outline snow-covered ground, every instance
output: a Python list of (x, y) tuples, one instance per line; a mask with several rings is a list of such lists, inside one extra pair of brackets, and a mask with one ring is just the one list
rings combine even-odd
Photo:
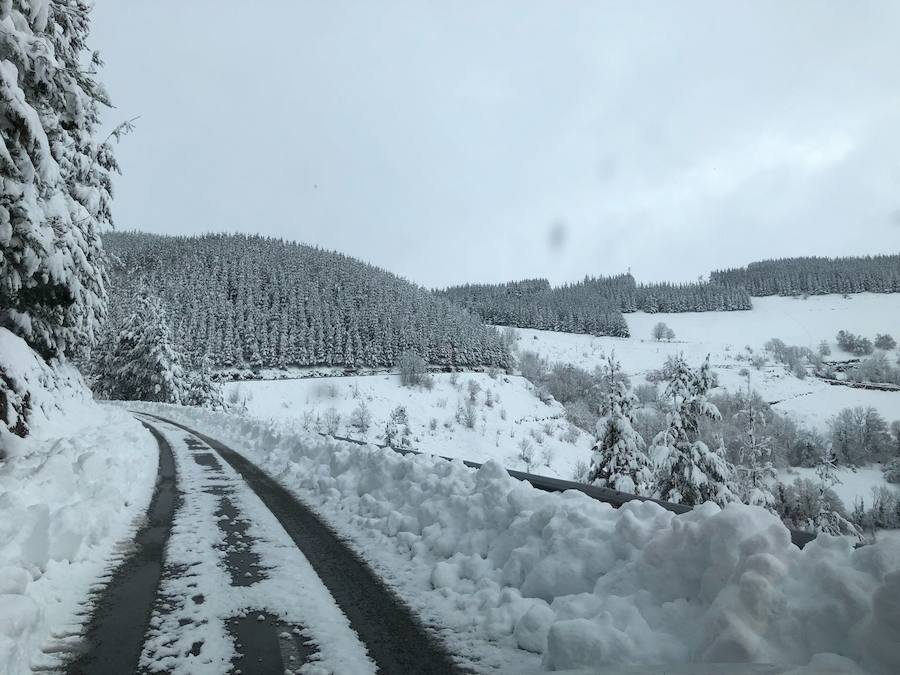
[[(174, 450), (181, 501), (166, 549), (166, 571), (159, 591), (165, 599), (154, 611), (140, 663), (146, 671), (181, 674), (228, 672), (238, 649), (227, 629), (227, 621), (253, 610), (253, 614), (267, 610), (290, 624), (303, 626), (303, 639), (315, 649), (316, 656), (305, 672), (374, 674), (375, 666), (350, 624), (308, 562), (272, 514), (235, 471), (225, 463), (206, 461), (202, 465), (185, 441), (185, 435), (180, 429), (151, 420), (162, 432)], [(225, 535), (218, 525), (224, 516), (217, 515), (224, 494), (249, 527), (240, 537), (254, 555), (259, 555), (266, 572), (252, 584), (235, 584), (224, 561)], [(211, 452), (205, 447), (196, 452), (202, 455)]]
[[(746, 379), (738, 374), (743, 368), (750, 368), (752, 387), (777, 408), (792, 415), (800, 422), (824, 431), (829, 419), (843, 408), (857, 406), (873, 407), (888, 421), (900, 419), (900, 392), (871, 391), (830, 385), (811, 377), (801, 380), (785, 373), (782, 365), (771, 363), (758, 372), (737, 356), (747, 356), (746, 346), (759, 353), (768, 339), (779, 338), (789, 345), (805, 346), (815, 350), (821, 341), (827, 341), (832, 349), (832, 359), (848, 359), (854, 357), (839, 350), (834, 342), (836, 333), (841, 329), (873, 338), (878, 333), (888, 333), (900, 338), (900, 294), (859, 294), (844, 298), (838, 295), (811, 296), (805, 300), (779, 297), (753, 298), (754, 309), (750, 311), (660, 314), (634, 313), (625, 315), (632, 337), (620, 338), (520, 329), (519, 349), (537, 352), (551, 361), (570, 362), (588, 370), (599, 364), (613, 350), (625, 370), (639, 383), (648, 371), (660, 368), (669, 355), (682, 353), (695, 366), (708, 354), (723, 386), (733, 391), (747, 386)], [(670, 343), (654, 341), (651, 336), (652, 327), (661, 320), (676, 332), (676, 339)], [(899, 353), (895, 350), (889, 353), (894, 359)]]
[(0, 327), (0, 368), (15, 380), (28, 381), (33, 405), (32, 434), (25, 440), (12, 435), (0, 423), (0, 448), (7, 456), (0, 460), (0, 672), (12, 674), (54, 664), (52, 657), (42, 652), (80, 629), (79, 613), (92, 587), (118, 560), (117, 544), (127, 542), (135, 532), (135, 520), (145, 512), (154, 485), (158, 455), (156, 442), (134, 418), (120, 409), (94, 404), (75, 369), (60, 365), (53, 371), (36, 358), (21, 340)]
[[(900, 496), (900, 485), (885, 482), (880, 464), (875, 466), (854, 468), (840, 467), (835, 471), (835, 475), (840, 482), (833, 486), (834, 491), (842, 501), (849, 512), (853, 509), (855, 501), (859, 498), (863, 499), (864, 504), (870, 507), (872, 503), (872, 490), (876, 487), (885, 487)], [(779, 480), (783, 482), (791, 482), (797, 478), (803, 478), (818, 482), (818, 477), (814, 468), (799, 467), (792, 467), (778, 471)]]
[[(518, 349), (535, 351), (552, 362), (567, 362), (591, 370), (613, 351), (635, 383), (641, 383), (648, 371), (661, 368), (667, 356), (682, 353), (696, 366), (709, 354), (722, 386), (733, 391), (748, 386), (740, 371), (749, 368), (752, 386), (769, 402), (804, 426), (826, 431), (828, 420), (845, 407), (872, 406), (889, 421), (900, 419), (900, 392), (870, 391), (830, 385), (811, 377), (800, 380), (772, 362), (759, 371), (749, 366), (746, 346), (759, 353), (767, 340), (777, 336), (785, 342), (815, 348), (824, 340), (832, 344), (833, 358), (851, 358), (833, 343), (837, 331), (844, 329), (870, 336), (887, 331), (900, 337), (900, 295), (859, 294), (846, 299), (836, 295), (811, 297), (806, 300), (780, 297), (754, 298), (754, 309), (746, 312), (659, 314), (634, 313), (626, 316), (633, 337), (623, 339), (519, 328)], [(494, 379), (483, 373), (433, 374), (434, 389), (401, 387), (397, 374), (382, 375), (234, 382), (224, 384), (226, 395), (244, 402), (249, 415), (315, 428), (311, 421), (333, 407), (341, 416), (340, 434), (380, 444), (391, 411), (398, 405), (406, 407), (414, 447), (429, 453), (478, 461), (496, 459), (509, 468), (528, 469), (520, 457), (522, 441), (527, 441), (535, 451), (531, 472), (571, 479), (576, 461), (588, 461), (593, 438), (575, 429), (568, 437), (563, 408), (556, 402), (544, 403), (535, 396), (532, 385), (521, 377), (502, 375)], [(841, 472), (838, 490), (850, 508), (857, 494), (869, 502), (872, 486), (885, 484), (878, 469)], [(470, 429), (456, 420), (457, 408), (468, 400), (468, 381), (478, 384), (476, 424)], [(372, 416), (372, 427), (363, 435), (347, 426), (351, 413), (364, 400)], [(676, 342), (657, 342), (650, 337), (652, 326), (662, 320), (676, 331)], [(486, 392), (491, 391), (492, 407), (486, 404)], [(783, 473), (782, 480), (793, 480), (794, 475)]]
[(710, 503), (678, 517), (652, 503), (630, 503), (617, 510), (578, 493), (544, 493), (509, 477), (498, 462), (489, 462), (476, 472), (459, 463), (426, 456), (403, 456), (371, 446), (329, 441), (292, 425), (160, 404), (134, 404), (143, 409), (167, 416), (221, 439), (254, 460), (328, 520), (413, 608), (441, 633), (456, 653), (468, 654), (479, 668), (508, 673), (640, 665), (675, 665), (691, 662), (795, 664), (805, 673), (894, 673), (900, 668), (900, 541), (889, 538), (856, 550), (846, 539), (822, 536), (801, 550), (791, 544), (788, 532), (776, 517), (761, 509), (733, 504), (723, 510)]
[[(557, 402), (544, 403), (534, 394), (532, 385), (522, 377), (501, 374), (494, 378), (485, 373), (433, 374), (434, 389), (402, 387), (397, 374), (290, 380), (237, 382), (225, 384), (226, 396), (244, 401), (249, 414), (262, 419), (271, 419), (315, 429), (315, 416), (322, 417), (333, 407), (342, 417), (338, 434), (381, 444), (390, 414), (399, 404), (406, 408), (413, 447), (428, 453), (477, 461), (496, 459), (508, 467), (526, 471), (526, 464), (520, 457), (522, 441), (526, 441), (534, 450), (533, 472), (571, 479), (575, 461), (588, 461), (593, 438), (566, 423), (563, 407)], [(367, 406), (372, 418), (371, 428), (363, 435), (349, 426), (350, 416), (362, 401)], [(473, 429), (456, 420), (459, 407), (464, 409), (470, 397), (470, 381), (477, 385), (474, 408), (476, 417)]]

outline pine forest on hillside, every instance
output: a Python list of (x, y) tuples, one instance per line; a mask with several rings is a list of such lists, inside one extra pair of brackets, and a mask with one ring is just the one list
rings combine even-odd
[(824, 257), (803, 257), (766, 260), (751, 263), (744, 268), (727, 269), (711, 273), (710, 281), (732, 287), (745, 289), (753, 296), (764, 296), (777, 295), (788, 296), (804, 294), (817, 295), (836, 293), (848, 294), (864, 292), (883, 293), (900, 292), (900, 254), (857, 257), (828, 258)]
[(496, 331), (447, 301), (388, 272), (341, 254), (281, 240), (242, 235), (210, 235), (195, 237), (176, 237), (134, 233), (107, 233), (103, 242), (114, 262), (110, 266), (110, 325), (113, 329), (127, 318), (143, 293), (159, 295), (167, 311), (176, 347), (195, 363), (206, 357), (217, 367), (343, 366), (348, 368), (393, 366), (405, 350), (413, 351), (431, 364), (463, 366), (509, 366), (509, 354)]
[(630, 336), (623, 314), (640, 310), (650, 313), (665, 312), (691, 312), (748, 310), (752, 307), (749, 295), (742, 289), (707, 283), (675, 284), (670, 283), (638, 285), (630, 274), (609, 277), (587, 277), (581, 282), (552, 287), (546, 279), (535, 279), (503, 284), (470, 284), (444, 289), (438, 293), (481, 317), (487, 323), (520, 327), (622, 337)]

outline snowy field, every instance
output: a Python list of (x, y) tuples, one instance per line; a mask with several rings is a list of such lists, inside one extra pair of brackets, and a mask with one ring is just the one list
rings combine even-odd
[[(520, 329), (519, 349), (537, 352), (551, 361), (569, 362), (589, 370), (601, 363), (607, 354), (613, 351), (627, 373), (638, 383), (648, 371), (660, 368), (669, 355), (683, 353), (691, 364), (698, 365), (708, 353), (723, 387), (733, 391), (747, 386), (746, 379), (738, 374), (742, 368), (750, 368), (752, 387), (778, 409), (789, 413), (805, 425), (825, 430), (828, 420), (843, 408), (855, 406), (872, 406), (888, 421), (900, 419), (900, 392), (870, 391), (830, 385), (813, 378), (802, 380), (785, 373), (782, 365), (771, 363), (760, 371), (751, 368), (746, 360), (738, 360), (739, 355), (747, 355), (747, 346), (760, 353), (768, 339), (779, 338), (789, 345), (805, 346), (815, 350), (821, 341), (827, 341), (832, 349), (831, 360), (854, 358), (839, 350), (834, 342), (836, 333), (841, 329), (872, 338), (878, 333), (888, 333), (900, 338), (900, 294), (858, 294), (846, 299), (839, 295), (811, 296), (805, 300), (779, 297), (753, 298), (754, 309), (749, 311), (663, 314), (632, 313), (625, 315), (632, 337), (620, 338)], [(674, 330), (677, 338), (670, 343), (654, 341), (651, 336), (652, 327), (661, 320)], [(895, 359), (898, 352), (894, 349), (889, 355)]]
[[(891, 600), (900, 597), (900, 540), (889, 538), (856, 550), (846, 539), (822, 536), (801, 550), (791, 544), (788, 532), (775, 516), (761, 509), (733, 504), (722, 510), (711, 503), (677, 516), (652, 503), (629, 503), (618, 510), (578, 493), (544, 493), (509, 477), (498, 462), (489, 462), (477, 472), (458, 463), (425, 456), (404, 456), (374, 447), (326, 441), (314, 433), (252, 418), (158, 404), (129, 404), (176, 420), (221, 439), (246, 455), (320, 513), (450, 645), (479, 671), (515, 675), (590, 668), (592, 672), (659, 672), (688, 663), (769, 663), (798, 666), (792, 673), (892, 673), (900, 670), (900, 607)], [(700, 672), (739, 672), (719, 664)]]
[[(498, 460), (507, 467), (523, 470), (529, 468), (520, 457), (522, 443), (526, 442), (533, 450), (532, 472), (570, 479), (577, 460), (588, 461), (593, 438), (566, 423), (563, 407), (554, 401), (545, 404), (534, 394), (532, 385), (522, 377), (500, 374), (495, 379), (484, 373), (462, 373), (455, 375), (440, 373), (432, 375), (434, 387), (430, 389), (401, 387), (399, 375), (350, 376), (320, 379), (232, 382), (225, 385), (226, 397), (235, 397), (245, 403), (248, 414), (258, 418), (275, 420), (315, 429), (315, 417), (324, 417), (329, 408), (335, 408), (341, 419), (337, 435), (377, 443), (383, 443), (385, 428), (391, 413), (399, 405), (404, 406), (408, 416), (412, 447), (433, 454), (476, 461)], [(360, 433), (349, 426), (350, 416), (362, 401), (368, 407), (372, 420), (368, 433)], [(474, 403), (475, 421), (472, 429), (457, 420), (457, 413), (470, 399), (470, 381), (478, 385)]]
[(135, 530), (136, 521), (146, 510), (154, 484), (158, 455), (156, 442), (133, 417), (118, 409), (94, 404), (75, 369), (60, 368), (53, 374), (19, 338), (0, 328), (0, 367), (15, 380), (29, 383), (34, 411), (31, 434), (25, 441), (11, 434), (0, 423), (0, 447), (8, 456), (0, 461), (0, 673), (16, 674), (54, 665), (50, 652), (69, 635), (78, 633), (82, 617), (77, 616), (93, 585), (120, 559), (116, 546), (129, 541)]

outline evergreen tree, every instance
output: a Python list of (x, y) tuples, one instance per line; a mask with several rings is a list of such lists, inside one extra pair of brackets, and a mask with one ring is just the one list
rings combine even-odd
[(859, 528), (831, 506), (826, 498), (826, 493), (836, 485), (841, 483), (837, 476), (834, 456), (830, 451), (826, 451), (816, 469), (816, 473), (819, 479), (818, 484), (818, 497), (808, 526), (815, 531), (832, 535), (851, 534), (863, 540), (862, 533)]
[(221, 388), (214, 380), (209, 358), (204, 356), (190, 374), (188, 378), (188, 388), (182, 403), (186, 405), (216, 409), (224, 409), (224, 400)]
[[(45, 356), (68, 354), (93, 343), (106, 311), (104, 257), (97, 228), (110, 222), (111, 174), (117, 170), (110, 143), (95, 140), (100, 106), (109, 104), (106, 94), (94, 78), (101, 61), (95, 52), (85, 67), (90, 4), (82, 0), (10, 0), (0, 3), (0, 136), (3, 142), (0, 146), (0, 324), (18, 334)], [(110, 137), (117, 137), (126, 127), (120, 128)]]
[(123, 262), (111, 269), (111, 314), (122, 316), (130, 313), (136, 290), (146, 286), (157, 292), (171, 314), (174, 345), (194, 361), (207, 352), (216, 367), (258, 368), (296, 366), (392, 367), (407, 348), (431, 362), (444, 365), (508, 367), (511, 358), (498, 333), (455, 305), (384, 271), (335, 253), (279, 240), (247, 235), (211, 235), (200, 237), (169, 237), (132, 233), (110, 233), (104, 238), (109, 251)]
[(831, 258), (823, 257), (803, 257), (761, 261), (752, 263), (746, 267), (716, 271), (710, 274), (710, 281), (722, 286), (741, 289), (754, 296), (813, 294), (839, 293), (844, 294), (865, 292), (886, 293), (900, 292), (900, 254)]
[(737, 468), (740, 484), (741, 501), (750, 505), (761, 506), (774, 512), (775, 497), (770, 486), (776, 482), (777, 474), (771, 460), (773, 452), (770, 439), (764, 435), (757, 433), (757, 428), (765, 426), (766, 420), (762, 411), (753, 407), (753, 393), (750, 387), (750, 377), (748, 373), (747, 408), (737, 413), (745, 420), (745, 435), (739, 451), (741, 463)]
[(112, 331), (110, 342), (102, 346), (95, 363), (94, 375), (97, 393), (109, 399), (155, 401), (178, 404), (188, 397), (189, 383), (182, 366), (183, 356), (173, 348), (166, 315), (158, 298), (144, 294), (136, 298), (133, 311), (121, 327)]
[(705, 398), (713, 382), (708, 356), (698, 371), (692, 370), (682, 357), (678, 357), (673, 365), (670, 381), (664, 396), (672, 405), (666, 417), (667, 427), (654, 438), (654, 453), (660, 457), (657, 476), (656, 495), (663, 500), (690, 505), (711, 501), (721, 505), (735, 500), (734, 467), (726, 460), (723, 449), (711, 450), (700, 438), (700, 418), (720, 419), (719, 410)]
[(652, 463), (645, 450), (645, 441), (634, 429), (634, 412), (639, 403), (621, 378), (617, 376), (621, 367), (611, 354), (607, 364), (612, 390), (609, 396), (609, 414), (600, 424), (601, 431), (600, 438), (593, 448), (588, 481), (592, 484), (646, 497), (652, 491), (653, 475)]

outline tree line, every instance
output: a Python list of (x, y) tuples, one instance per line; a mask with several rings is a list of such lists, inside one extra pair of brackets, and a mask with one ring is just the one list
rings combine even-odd
[(765, 260), (751, 263), (745, 267), (720, 270), (711, 273), (709, 281), (731, 288), (743, 288), (753, 296), (765, 296), (776, 295), (789, 296), (805, 294), (816, 295), (835, 293), (848, 294), (865, 292), (882, 293), (900, 292), (900, 254), (854, 257), (800, 257)]
[(623, 313), (642, 311), (650, 313), (666, 312), (729, 311), (750, 310), (752, 306), (749, 295), (744, 289), (709, 283), (686, 283), (637, 284), (631, 274), (606, 277), (586, 277), (582, 281), (554, 287), (545, 279), (534, 279), (498, 284), (468, 284), (437, 290), (437, 294), (465, 308), (490, 324), (621, 337), (629, 337), (629, 331)]
[(141, 298), (149, 293), (159, 297), (167, 312), (174, 347), (194, 363), (208, 357), (213, 366), (254, 368), (296, 366), (392, 367), (404, 352), (413, 352), (432, 364), (462, 366), (508, 366), (510, 355), (498, 332), (464, 310), (395, 275), (342, 254), (278, 239), (247, 235), (168, 236), (117, 232), (104, 236), (105, 248), (117, 260), (110, 268), (110, 331), (115, 333), (140, 306)]

